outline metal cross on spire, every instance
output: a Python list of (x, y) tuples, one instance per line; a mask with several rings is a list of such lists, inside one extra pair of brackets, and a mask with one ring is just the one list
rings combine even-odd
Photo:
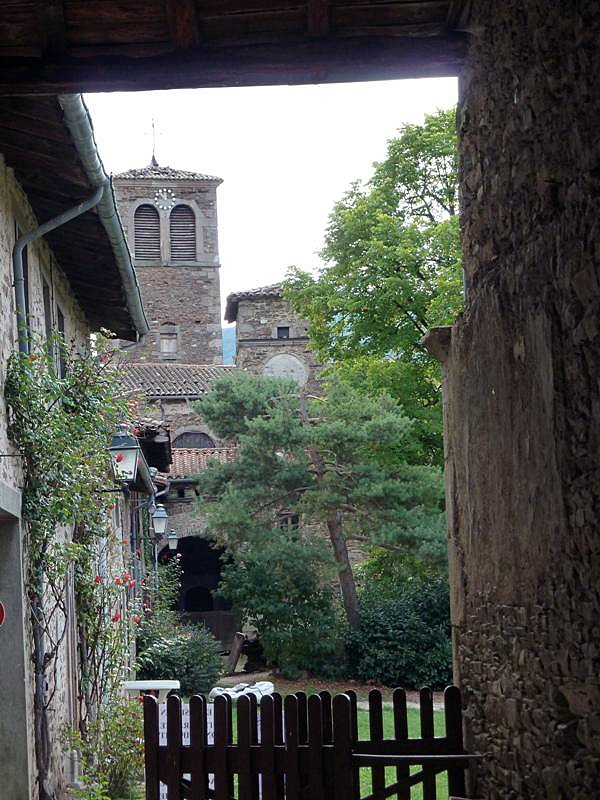
[(155, 156), (156, 142), (156, 124), (153, 116), (151, 124), (152, 126), (152, 155), (150, 165), (154, 167), (159, 166)]

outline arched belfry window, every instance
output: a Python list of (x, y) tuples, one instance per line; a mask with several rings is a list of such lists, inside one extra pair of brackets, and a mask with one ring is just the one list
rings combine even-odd
[(174, 207), (170, 215), (170, 230), (171, 260), (176, 261), (187, 261), (196, 260), (196, 225), (194, 212), (190, 206), (181, 204)]
[(201, 448), (206, 449), (215, 447), (215, 443), (212, 438), (203, 432), (197, 431), (188, 431), (180, 434), (173, 440), (172, 445), (175, 448)]
[(134, 240), (135, 258), (145, 260), (160, 260), (160, 221), (158, 212), (156, 208), (149, 204), (142, 204), (136, 210), (134, 216)]

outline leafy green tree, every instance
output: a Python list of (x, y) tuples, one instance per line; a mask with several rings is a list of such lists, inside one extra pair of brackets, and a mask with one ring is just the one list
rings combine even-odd
[(325, 542), (289, 537), (284, 529), (271, 531), (268, 539), (259, 545), (249, 545), (238, 552), (234, 561), (224, 566), (219, 593), (231, 601), (242, 619), (252, 619), (261, 630), (260, 640), (269, 664), (278, 664), (284, 676), (295, 678), (304, 669), (320, 675), (330, 674), (338, 663), (342, 644), (341, 630), (335, 635), (338, 611), (334, 596)]
[(431, 326), (451, 323), (462, 308), (462, 278), (458, 220), (455, 109), (426, 116), (423, 125), (407, 125), (388, 144), (387, 159), (375, 165), (374, 175), (364, 186), (356, 182), (332, 211), (322, 254), (326, 265), (317, 278), (299, 269), (291, 269), (283, 291), (297, 312), (310, 321), (310, 336), (318, 355), (354, 384), (369, 391), (386, 390), (399, 400), (408, 417), (416, 421), (421, 461), (441, 463), (441, 413), (439, 367), (419, 342)]
[(439, 468), (410, 464), (406, 454), (412, 450), (413, 425), (394, 400), (386, 394), (372, 399), (337, 380), (330, 381), (324, 398), (302, 398), (294, 381), (241, 374), (226, 376), (216, 381), (195, 407), (219, 437), (233, 441), (239, 448), (236, 463), (214, 465), (199, 476), (202, 507), (207, 517), (207, 533), (231, 555), (249, 547), (260, 547), (281, 534), (282, 526), (293, 536), (298, 533), (286, 523), (297, 514), (306, 522), (326, 529), (337, 569), (345, 612), (351, 627), (358, 624), (356, 592), (348, 554), (348, 539), (390, 547), (410, 548), (423, 557), (442, 562), (445, 556), (441, 473)]

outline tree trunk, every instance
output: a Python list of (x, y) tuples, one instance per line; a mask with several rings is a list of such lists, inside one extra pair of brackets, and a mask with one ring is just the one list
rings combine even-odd
[(46, 691), (47, 669), (44, 641), (44, 628), (38, 617), (38, 610), (43, 604), (43, 592), (39, 589), (30, 591), (31, 617), (33, 641), (34, 681), (34, 734), (35, 754), (39, 792), (39, 800), (52, 800), (46, 785), (49, 770), (50, 754), (47, 710), (45, 697)]
[(358, 628), (360, 621), (356, 588), (351, 564), (350, 564), (347, 545), (344, 533), (341, 513), (339, 511), (327, 519), (327, 526), (333, 550), (334, 558), (337, 566), (339, 582), (345, 611), (349, 625), (354, 629)]
[[(344, 532), (341, 512), (333, 509), (327, 517), (327, 526), (337, 568), (339, 581), (346, 617), (350, 627), (354, 629), (358, 628), (360, 620), (355, 582), (349, 558), (346, 540)], [(311, 463), (314, 470), (317, 484), (322, 484), (326, 473), (326, 467), (322, 456), (318, 448), (313, 445), (308, 448)], [(308, 426), (307, 398), (303, 395), (300, 399), (300, 413), (304, 424)]]

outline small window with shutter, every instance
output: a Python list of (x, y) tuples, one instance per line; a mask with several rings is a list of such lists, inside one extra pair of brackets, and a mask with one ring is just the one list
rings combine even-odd
[(159, 334), (159, 353), (161, 360), (176, 360), (178, 355), (178, 328), (174, 323), (168, 322), (161, 324)]
[(170, 229), (171, 261), (192, 261), (196, 260), (196, 225), (194, 212), (190, 206), (181, 204), (174, 207), (170, 216)]
[(144, 204), (137, 208), (134, 215), (134, 246), (136, 259), (149, 261), (160, 260), (161, 255), (160, 248), (160, 221), (158, 212), (156, 208), (149, 204)]

